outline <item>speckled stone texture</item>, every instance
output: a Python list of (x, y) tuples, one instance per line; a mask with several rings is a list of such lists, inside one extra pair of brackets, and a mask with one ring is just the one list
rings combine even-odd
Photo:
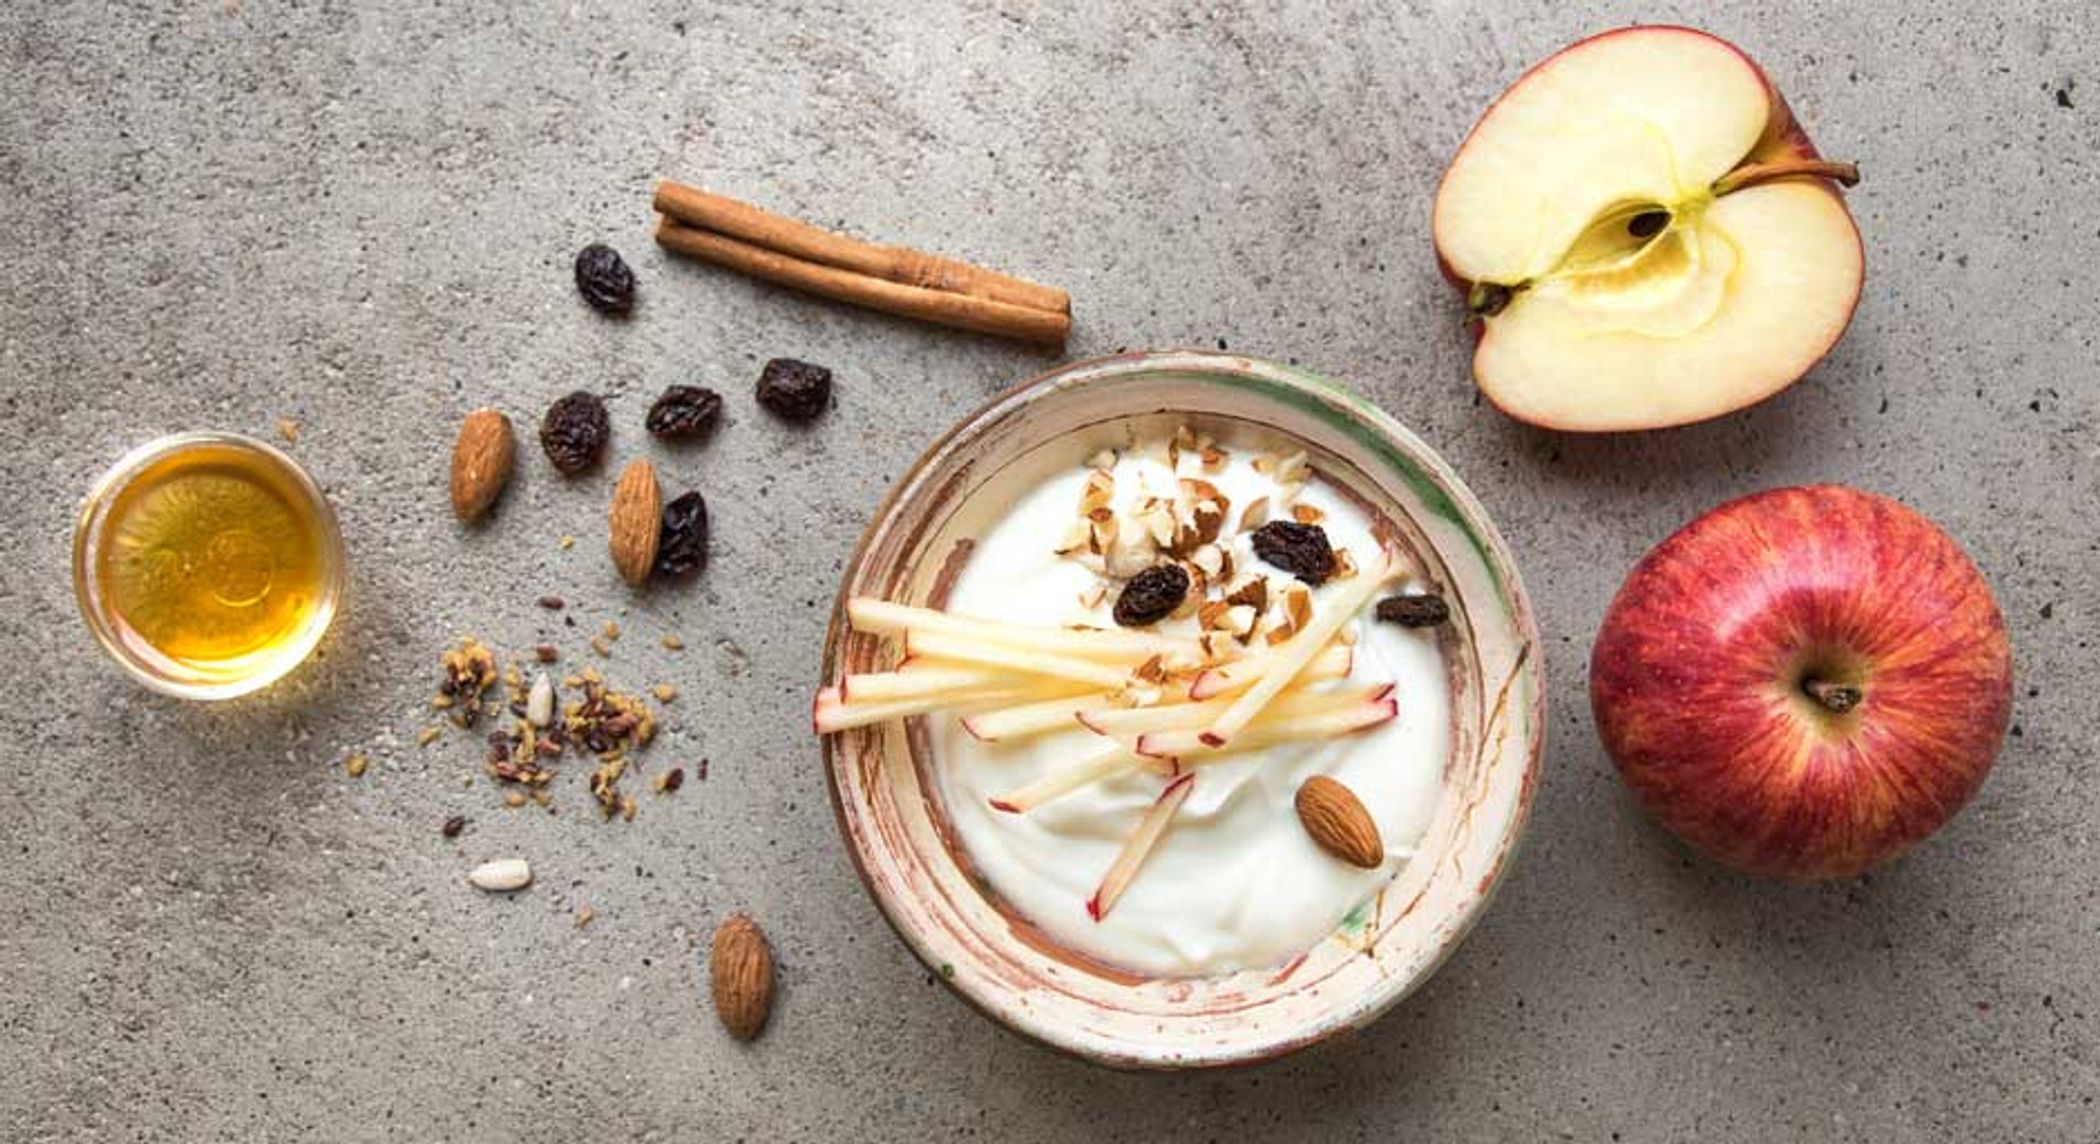
[[(589, 2), (284, 4), (11, 4), (0, 17), (0, 641), (11, 660), (0, 834), (0, 1140), (787, 1140), (2090, 1140), (2100, 1136), (2100, 917), (2092, 641), (2100, 626), (2100, 380), (2091, 330), (2100, 289), (2100, 18), (2079, 4), (1492, 4), (738, 3), (693, 7)], [(674, 175), (866, 235), (975, 258), (1073, 291), (1076, 358), (1126, 347), (1217, 346), (1313, 366), (1373, 395), (1448, 456), (1497, 517), (1523, 565), (1548, 634), (1552, 745), (1527, 848), (1486, 921), (1435, 981), (1369, 1031), (1273, 1067), (1182, 1078), (1104, 1073), (1019, 1041), (959, 1004), (887, 930), (842, 854), (804, 715), (831, 592), (865, 519), (890, 481), (957, 414), (1054, 358), (813, 301), (657, 254), (646, 199), (656, 176)], [(1635, 18), (1704, 23), (1768, 66), (1825, 151), (1860, 160), (1869, 284), (1851, 334), (1808, 380), (1755, 409), (1683, 431), (1587, 439), (1528, 430), (1483, 407), (1467, 381), (1468, 337), (1431, 261), (1427, 204), (1442, 163), (1482, 108), (1525, 66), (1576, 36)], [(1706, 506), (1768, 485), (1829, 479), (1899, 495), (1964, 541), (2002, 593), (2021, 674), (2013, 737), (1981, 796), (1909, 860), (1849, 885), (1759, 884), (1692, 859), (1642, 819), (1594, 740), (1584, 689), (1586, 647), (1621, 574), (1642, 551)], [(211, 427), (269, 435), (280, 417), (339, 507), (354, 566), (349, 607), (318, 660), (259, 698), (208, 708), (146, 695), (101, 659), (72, 611), (67, 545), (79, 493), (123, 449), (164, 431)], [(554, 814), (503, 810), (465, 735), (417, 748), (437, 649), (468, 630), (513, 650), (553, 638), (574, 658), (607, 618), (624, 626), (608, 671), (682, 689), (651, 765), (713, 766), (628, 825), (595, 821), (571, 771)], [(553, 475), (528, 431), (548, 401), (576, 387), (610, 395), (616, 460), (652, 457), (670, 492), (705, 489), (717, 522), (713, 562), (694, 585), (630, 594), (603, 555), (604, 505), (617, 462), (574, 482)], [(755, 912), (777, 943), (784, 989), (771, 1030), (747, 1047), (717, 1029), (705, 1000), (704, 935), (731, 909)], [(459, 416), (488, 402), (520, 420), (522, 470), (490, 528), (462, 532), (445, 509), (445, 460)], [(813, 428), (783, 427), (750, 400), (760, 363), (782, 355), (835, 368), (838, 408)], [(640, 431), (647, 403), (669, 383), (711, 384), (729, 396), (726, 424), (707, 445), (665, 448)], [(579, 303), (568, 262), (598, 240), (623, 249), (643, 283), (634, 319), (608, 322)], [(526, 854), (540, 880), (509, 901), (464, 886), (473, 862)]]

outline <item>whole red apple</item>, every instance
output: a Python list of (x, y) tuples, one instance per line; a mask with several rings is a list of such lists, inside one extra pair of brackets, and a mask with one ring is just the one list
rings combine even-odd
[(2012, 663), (2004, 623), (1988, 583), (1958, 545), (1923, 516), (1890, 499), (1843, 487), (1819, 486), (1769, 490), (1714, 508), (1663, 542), (1636, 565), (1607, 612), (1591, 657), (1591, 697), (1599, 731), (1623, 778), (1662, 823), (1705, 855), (1747, 871), (1796, 878), (1848, 877), (1897, 855), (1941, 827), (1976, 792), (1991, 766), (2009, 719)]

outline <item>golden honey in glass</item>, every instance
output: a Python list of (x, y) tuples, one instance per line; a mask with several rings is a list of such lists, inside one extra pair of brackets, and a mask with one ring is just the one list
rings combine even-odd
[(75, 535), (74, 570), (78, 600), (91, 630), (117, 661), (149, 687), (188, 698), (228, 698), (264, 687), (301, 662), (319, 642), (338, 604), (343, 576), (340, 538), (332, 510), (311, 478), (282, 452), (258, 440), (230, 434), (198, 433), (163, 438), (129, 453), (96, 483), (83, 509)]

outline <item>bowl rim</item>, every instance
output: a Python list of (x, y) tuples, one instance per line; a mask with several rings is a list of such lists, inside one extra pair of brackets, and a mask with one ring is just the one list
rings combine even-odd
[(1523, 677), (1531, 683), (1523, 768), (1508, 819), (1496, 843), (1491, 867), (1434, 952), (1410, 978), (1366, 993), (1332, 1019), (1301, 1030), (1299, 1036), (1251, 1039), (1199, 1054), (1159, 1056), (1114, 1052), (1011, 1019), (965, 988), (902, 917), (896, 890), (873, 877), (844, 805), (839, 770), (844, 758), (837, 736), (822, 737), (826, 788), (843, 844), (857, 877), (889, 927), (950, 992), (1001, 1028), (1067, 1056), (1115, 1068), (1182, 1070), (1247, 1066), (1283, 1057), (1347, 1030), (1366, 1027), (1427, 982), (1454, 953), (1492, 901), (1509, 870), (1526, 829), (1541, 773), (1545, 739), (1545, 681), (1536, 616), (1508, 545), (1476, 496), (1438, 452), (1381, 408), (1336, 381), (1309, 370), (1239, 354), (1184, 349), (1131, 351), (1062, 363), (1007, 387), (955, 420), (921, 451), (878, 502), (843, 568), (826, 631), (819, 687), (836, 673), (849, 626), (845, 618), (852, 585), (869, 552), (904, 499), (919, 488), (922, 476), (960, 437), (1014, 407), (1070, 384), (1092, 384), (1124, 377), (1166, 374), (1209, 385), (1235, 376), (1279, 386), (1338, 407), (1354, 426), (1384, 440), (1433, 473), (1441, 495), (1462, 518), (1469, 539), (1499, 574), (1511, 623), (1523, 641), (1504, 690)]

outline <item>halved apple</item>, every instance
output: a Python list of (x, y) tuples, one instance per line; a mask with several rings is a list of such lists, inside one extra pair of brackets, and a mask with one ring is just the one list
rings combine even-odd
[(1861, 238), (1836, 184), (1857, 182), (1856, 167), (1822, 160), (1765, 74), (1736, 47), (1701, 31), (1678, 27), (1635, 27), (1604, 33), (1565, 48), (1521, 77), (1475, 126), (1444, 176), (1434, 207), (1433, 234), (1442, 270), (1466, 294), (1469, 313), (1481, 323), (1473, 370), (1481, 391), (1505, 413), (1543, 427), (1583, 432), (1656, 428), (1703, 420), (1747, 406), (1786, 387), (1819, 362), (1848, 326), (1860, 292), (1864, 263)]

